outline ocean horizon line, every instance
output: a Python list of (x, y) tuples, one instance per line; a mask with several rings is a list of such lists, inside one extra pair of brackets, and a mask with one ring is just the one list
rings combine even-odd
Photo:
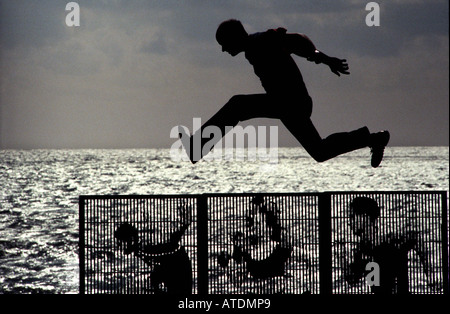
[[(41, 148), (38, 147), (34, 148), (0, 148), (0, 151), (21, 151), (44, 150), (169, 150), (173, 148), (167, 147), (122, 147), (124, 148), (116, 147), (107, 147), (103, 148), (101, 147), (97, 147), (65, 148), (61, 147), (57, 148)], [(396, 145), (394, 146), (389, 146), (385, 149), (389, 150), (389, 148), (449, 148), (449, 145)], [(281, 146), (277, 147), (272, 147), (279, 149), (297, 149), (306, 150), (301, 146)], [(250, 149), (257, 148), (259, 147), (224, 147), (221, 149)], [(270, 150), (270, 146), (265, 148)]]

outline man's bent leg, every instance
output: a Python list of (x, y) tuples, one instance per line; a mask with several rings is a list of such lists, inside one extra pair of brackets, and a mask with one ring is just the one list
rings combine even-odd
[(367, 127), (365, 127), (349, 132), (336, 133), (331, 135), (326, 138), (322, 139), (312, 122), (309, 118), (294, 119), (296, 117), (288, 117), (281, 120), (287, 128), (302, 145), (305, 149), (316, 161), (321, 162), (328, 160), (342, 154), (366, 147), (369, 145), (369, 139), (370, 133)]

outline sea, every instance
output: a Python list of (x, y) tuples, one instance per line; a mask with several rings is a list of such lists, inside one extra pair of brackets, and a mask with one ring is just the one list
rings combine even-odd
[(224, 158), (202, 160), (196, 164), (174, 158), (171, 149), (117, 149), (49, 150), (45, 149), (27, 150), (0, 150), (0, 294), (21, 293), (78, 294), (80, 289), (79, 252), (79, 195), (167, 195), (213, 193), (276, 193), (342, 191), (444, 191), (449, 192), (449, 146), (441, 147), (387, 147), (382, 165), (375, 169), (370, 166), (370, 150), (364, 149), (343, 155), (323, 163), (316, 163), (301, 147), (291, 148), (278, 148), (277, 159), (236, 158), (232, 151), (225, 154)]

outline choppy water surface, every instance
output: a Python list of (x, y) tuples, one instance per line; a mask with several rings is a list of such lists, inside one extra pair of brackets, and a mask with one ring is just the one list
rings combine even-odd
[(0, 151), (0, 293), (79, 293), (78, 234), (78, 195), (109, 194), (176, 194), (260, 192), (311, 192), (356, 190), (369, 191), (449, 190), (449, 147), (412, 147), (400, 148), (394, 147), (388, 149), (381, 168), (374, 169), (370, 167), (369, 150), (362, 150), (339, 157), (324, 163), (316, 163), (300, 148), (279, 148), (278, 162), (223, 160), (207, 160), (194, 164), (172, 160), (169, 150), (29, 150), (25, 151), (7, 150)]

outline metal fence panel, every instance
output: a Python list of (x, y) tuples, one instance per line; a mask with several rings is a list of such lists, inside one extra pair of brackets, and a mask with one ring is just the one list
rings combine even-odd
[[(332, 279), (333, 293), (342, 294), (392, 293), (401, 294), (411, 293), (418, 294), (436, 294), (445, 293), (444, 289), (448, 289), (448, 246), (446, 238), (447, 231), (446, 212), (446, 195), (442, 193), (424, 192), (353, 192), (351, 193), (331, 193), (332, 223)], [(379, 286), (374, 285), (373, 278), (369, 274), (376, 270), (367, 264), (375, 261), (379, 267)]]
[(238, 195), (218, 195), (208, 196), (208, 260), (209, 294), (286, 294), (319, 293), (319, 239), (318, 196), (305, 194), (301, 195), (260, 194)]
[[(448, 257), (447, 192), (329, 192), (323, 193), (288, 193), (175, 195), (115, 196), (80, 196), (80, 293), (140, 294), (145, 293), (246, 294), (297, 294), (308, 293), (363, 294), (381, 292), (397, 293), (434, 294), (448, 293)], [(380, 269), (376, 278), (376, 270), (370, 262), (376, 262)], [(378, 277), (381, 281), (380, 287), (371, 286)]]
[[(80, 234), (84, 234), (80, 244), (80, 283), (83, 293), (108, 294), (151, 294), (171, 290), (173, 285), (166, 286), (169, 280), (177, 280), (179, 285), (182, 278), (193, 281), (190, 287), (193, 293), (197, 293), (197, 241), (196, 198), (187, 196), (84, 196), (80, 198), (83, 218), (80, 222)], [(140, 253), (126, 251), (136, 245), (140, 247)], [(178, 272), (178, 279), (169, 273), (181, 268)], [(130, 241), (119, 241), (120, 233), (122, 237), (128, 237)], [(181, 230), (183, 226), (183, 219), (188, 225), (186, 230)], [(191, 269), (191, 279), (182, 272), (187, 272)], [(137, 237), (136, 241), (132, 239), (134, 231)], [(166, 284), (162, 283), (161, 277), (165, 278)], [(177, 268), (171, 269), (175, 264)]]

